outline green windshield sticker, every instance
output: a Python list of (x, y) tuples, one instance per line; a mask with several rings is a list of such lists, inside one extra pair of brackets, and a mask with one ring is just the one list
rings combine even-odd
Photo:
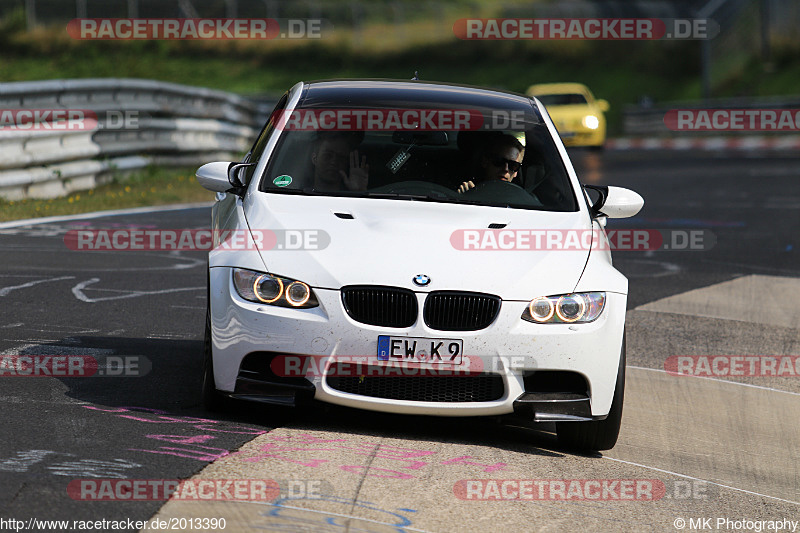
[(279, 187), (285, 187), (291, 184), (292, 180), (291, 176), (286, 175), (282, 175), (277, 177), (273, 180), (273, 184)]

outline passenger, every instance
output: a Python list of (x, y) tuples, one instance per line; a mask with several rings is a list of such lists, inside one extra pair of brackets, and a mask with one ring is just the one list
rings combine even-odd
[(369, 174), (369, 166), (366, 161), (366, 156), (359, 157), (357, 148), (363, 139), (363, 133), (345, 132), (325, 132), (318, 135), (311, 157), (311, 161), (314, 168), (314, 189), (318, 191), (363, 191), (367, 189)]
[(507, 134), (500, 134), (490, 138), (475, 161), (472, 179), (464, 182), (458, 187), (458, 192), (462, 193), (485, 181), (500, 180), (510, 182), (515, 178), (520, 168), (524, 155), (524, 147), (514, 136)]

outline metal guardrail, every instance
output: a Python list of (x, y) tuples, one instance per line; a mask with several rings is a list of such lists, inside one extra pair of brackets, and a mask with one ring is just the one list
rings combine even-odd
[[(668, 136), (677, 133), (668, 129), (664, 121), (665, 116), (670, 110), (729, 109), (753, 110), (758, 109), (800, 109), (800, 96), (787, 96), (786, 97), (762, 98), (725, 98), (705, 100), (681, 101), (672, 102), (655, 106), (625, 106), (623, 110), (623, 127), (625, 136)], [(692, 132), (692, 135), (719, 135), (720, 132)], [(681, 132), (683, 137), (687, 132)]]
[[(0, 113), (10, 110), (80, 109), (93, 111), (100, 120), (96, 128), (85, 130), (34, 130), (0, 128), (0, 197), (15, 200), (27, 198), (50, 198), (88, 189), (111, 180), (114, 176), (144, 168), (152, 164), (167, 166), (190, 166), (213, 160), (233, 160), (249, 148), (277, 98), (256, 101), (226, 92), (141, 79), (82, 79), (5, 83), (0, 85)], [(664, 114), (673, 109), (800, 109), (800, 97), (796, 97), (745, 99), (723, 99), (669, 103), (656, 106), (628, 106), (623, 110), (625, 135), (633, 137), (666, 137), (674, 134), (664, 123)], [(108, 116), (135, 116), (135, 124), (112, 124)]]
[(144, 79), (102, 78), (96, 79), (52, 80), (33, 82), (14, 82), (0, 84), (0, 109), (32, 108), (87, 109), (98, 112), (113, 111), (136, 111), (157, 116), (167, 116), (187, 118), (211, 118), (238, 124), (260, 126), (263, 122), (264, 115), (270, 111), (271, 107), (234, 94), (210, 89)]
[(56, 130), (0, 128), (0, 197), (15, 200), (27, 198), (49, 198), (91, 188), (110, 180), (114, 175), (140, 169), (152, 164), (180, 166), (198, 164), (213, 159), (234, 159), (249, 148), (263, 123), (274, 105), (274, 101), (256, 101), (226, 92), (149, 80), (113, 79), (52, 80), (37, 82), (0, 83), (0, 111), (64, 109), (92, 111), (98, 116), (98, 126), (87, 130)]

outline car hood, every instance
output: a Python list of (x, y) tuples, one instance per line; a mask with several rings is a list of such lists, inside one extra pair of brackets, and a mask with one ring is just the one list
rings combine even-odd
[(581, 118), (588, 114), (594, 114), (599, 115), (603, 113), (595, 105), (589, 104), (573, 104), (575, 105), (552, 106), (545, 106), (552, 119), (555, 117), (564, 118)]
[[(252, 231), (275, 232), (279, 237), (275, 246), (264, 246), (259, 252), (269, 272), (305, 282), (316, 288), (338, 289), (346, 285), (385, 285), (408, 288), (420, 292), (439, 290), (461, 290), (495, 294), (506, 300), (528, 300), (537, 296), (573, 292), (587, 262), (589, 251), (585, 248), (569, 250), (502, 250), (487, 243), (490, 249), (463, 251), (463, 230), (487, 230), (490, 224), (506, 224), (504, 230), (493, 230), (497, 238), (499, 231), (562, 230), (586, 231), (591, 229), (589, 218), (580, 212), (563, 213), (406, 200), (312, 196), (258, 193), (256, 198), (247, 204), (246, 217)], [(279, 235), (288, 230), (317, 236), (318, 249), (288, 249)], [(418, 275), (428, 276), (431, 282), (425, 287), (414, 285), (413, 278)], [(487, 237), (481, 232), (478, 243)]]

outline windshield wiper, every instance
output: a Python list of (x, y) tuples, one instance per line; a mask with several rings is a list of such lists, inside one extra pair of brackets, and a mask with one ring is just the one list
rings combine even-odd
[(364, 192), (365, 196), (372, 198), (393, 199), (415, 200), (424, 201), (438, 201), (438, 199), (425, 195), (420, 195), (400, 193), (386, 193)]

